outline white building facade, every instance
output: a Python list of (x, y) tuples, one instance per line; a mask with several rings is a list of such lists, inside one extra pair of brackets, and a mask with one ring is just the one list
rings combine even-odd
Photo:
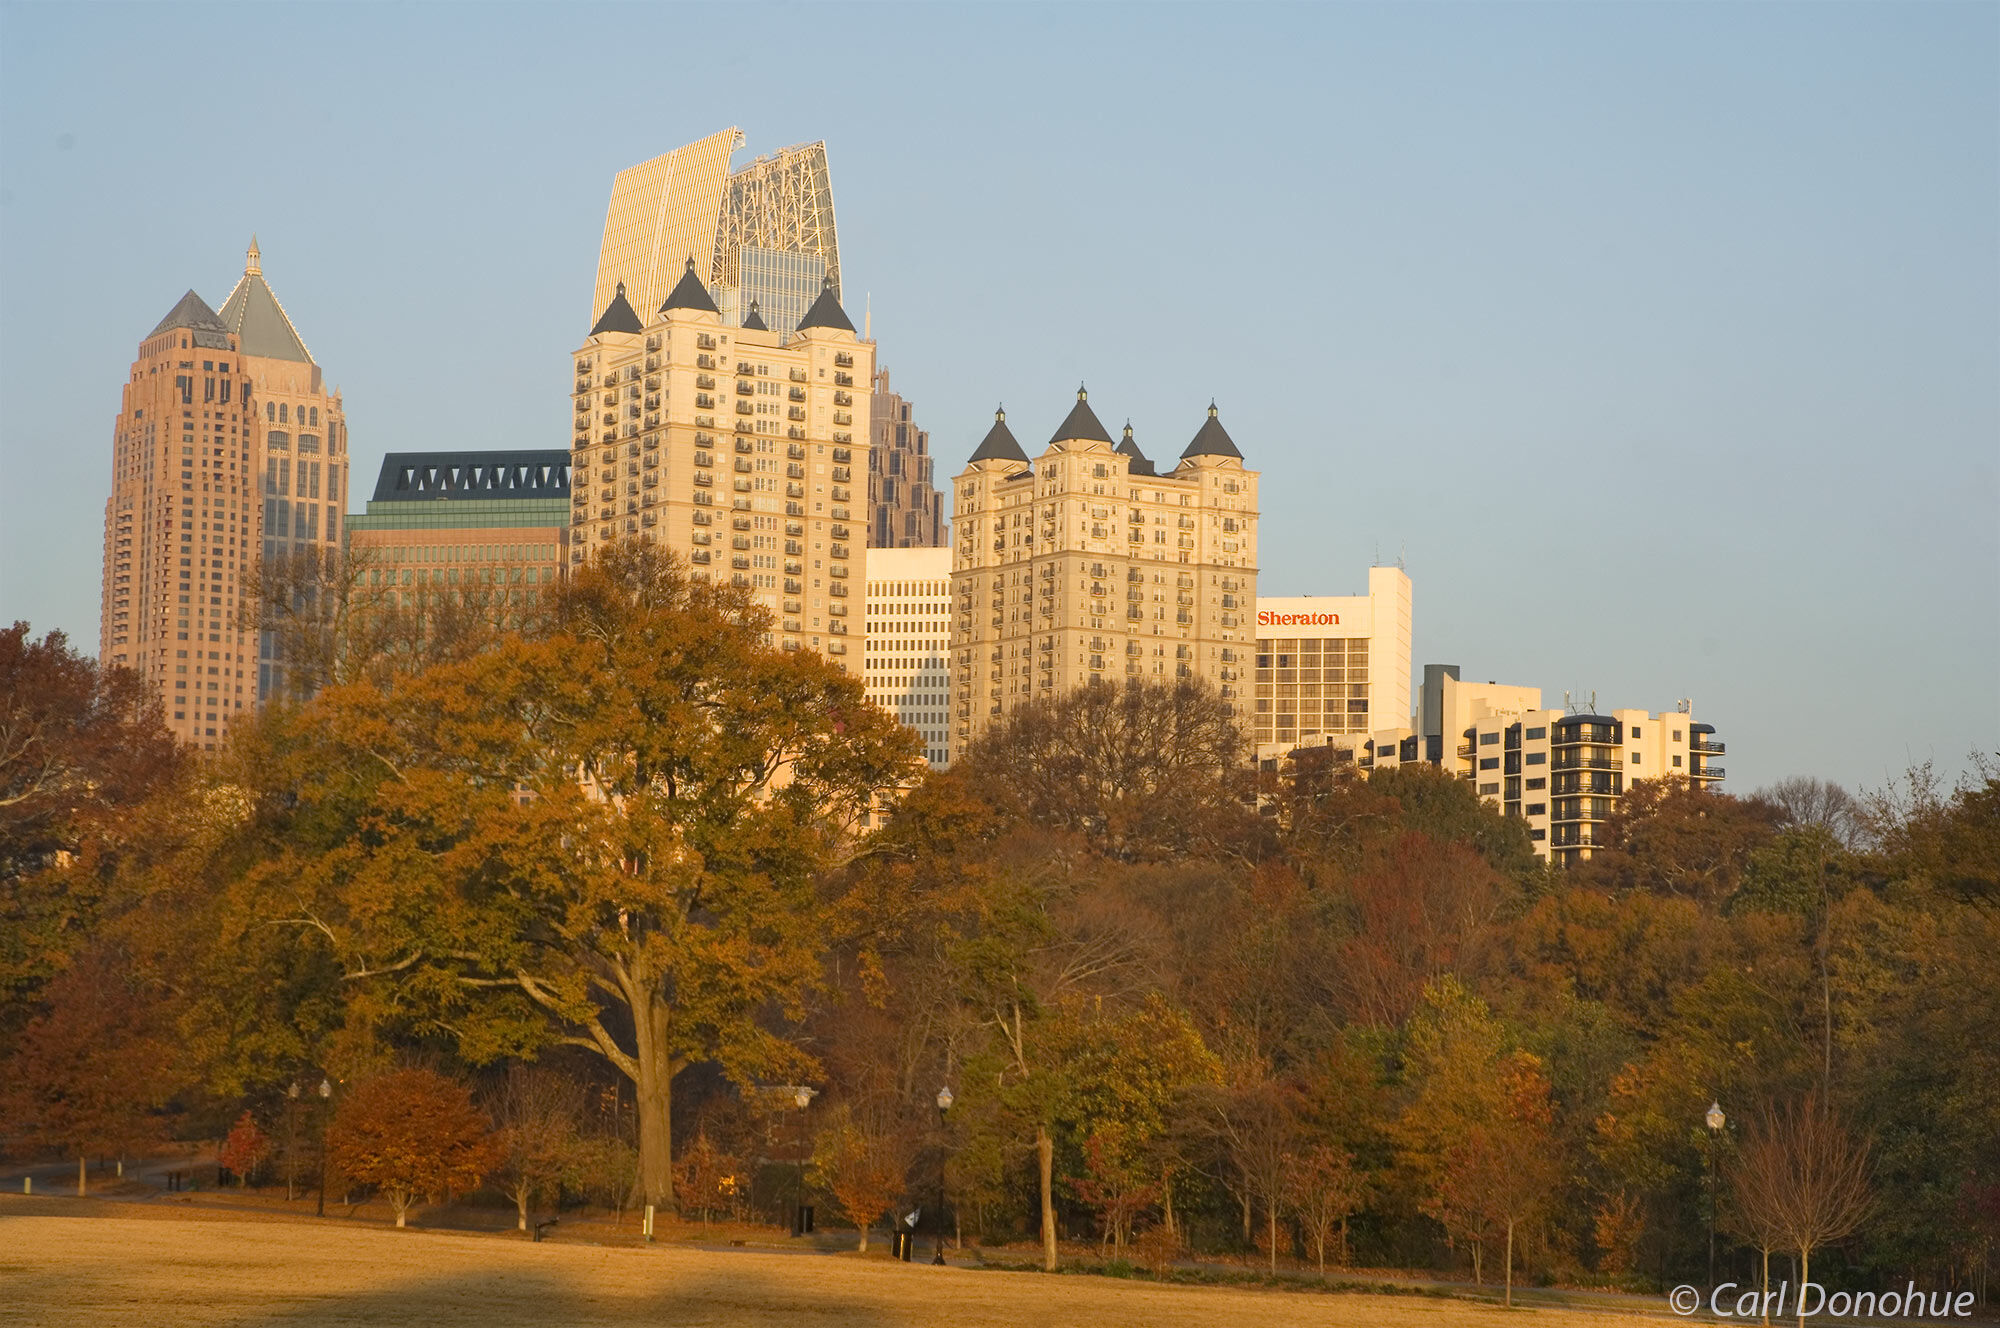
[(1334, 745), (1357, 750), (1379, 731), (1408, 727), (1411, 718), (1412, 582), (1402, 567), (1379, 566), (1370, 568), (1367, 594), (1351, 596), (1258, 597), (1255, 617), (1256, 651), (1250, 733), (1260, 760), (1270, 761), (1300, 747)]
[(945, 546), (932, 548), (871, 548), (866, 550), (865, 597), (867, 626), (864, 677), (868, 698), (923, 736), (925, 760), (934, 768), (946, 768), (952, 757), (950, 710), (950, 664), (952, 549)]

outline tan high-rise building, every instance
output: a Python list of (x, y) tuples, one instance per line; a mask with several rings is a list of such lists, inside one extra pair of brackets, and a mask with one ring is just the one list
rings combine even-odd
[(261, 527), (258, 477), (261, 448), (250, 374), (236, 337), (191, 289), (143, 340), (123, 390), (121, 408), (114, 430), (113, 481), (105, 518), (99, 659), (132, 668), (163, 696), (168, 729), (186, 743), (213, 751), (234, 721), (257, 704), (255, 621), (239, 602), (257, 562)]
[(947, 767), (951, 758), (950, 672), (949, 653), (952, 617), (951, 550), (947, 547), (871, 548), (866, 551), (866, 604), (867, 622), (865, 684), (869, 698), (923, 737), (925, 759), (933, 768)]
[(1003, 410), (955, 483), (953, 517), (952, 747), (956, 754), (1015, 705), (1095, 681), (1204, 679), (1248, 714), (1244, 683), (1255, 647), (1257, 472), (1248, 471), (1213, 407), (1172, 471), (1158, 475), (1127, 429), (1115, 445), (1079, 388), (1077, 403), (1033, 463), (1008, 429)]
[(748, 588), (776, 619), (773, 637), (784, 649), (818, 649), (858, 675), (862, 667), (868, 396), (875, 369), (875, 344), (857, 336), (828, 281), (789, 337), (766, 326), (753, 304), (740, 326), (728, 326), (689, 256), (679, 282), (643, 320), (619, 285), (575, 358), (570, 558), (579, 564), (614, 539), (651, 539), (685, 556), (696, 573)]
[[(340, 392), (327, 389), (322, 372), (261, 272), (261, 251), (253, 236), (242, 276), (219, 312), (220, 321), (235, 335), (254, 390), (262, 443), (262, 557), (266, 567), (276, 566), (279, 560), (340, 549), (349, 464), (347, 431)], [(281, 643), (274, 633), (264, 633), (259, 644), (258, 695), (261, 700), (277, 693), (285, 686)]]
[(254, 239), (244, 277), (218, 314), (191, 289), (143, 341), (126, 383), (114, 432), (113, 481), (105, 522), (99, 658), (138, 670), (163, 696), (168, 726), (181, 740), (211, 751), (273, 685), (249, 590), (271, 551), (337, 545), (347, 462), (344, 415), (260, 272)]

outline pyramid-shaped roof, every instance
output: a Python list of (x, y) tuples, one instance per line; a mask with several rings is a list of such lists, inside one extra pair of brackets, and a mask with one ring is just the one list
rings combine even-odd
[(1242, 454), (1219, 421), (1217, 407), (1212, 401), (1205, 421), (1182, 454), (1183, 458), (1195, 456), (1220, 456), (1242, 459)]
[(659, 312), (663, 314), (670, 310), (685, 309), (719, 313), (719, 309), (709, 292), (696, 273), (694, 260), (691, 256), (686, 259), (684, 273), (661, 305)]
[(1123, 430), (1123, 437), (1115, 451), (1129, 459), (1128, 473), (1135, 475), (1156, 476), (1156, 471), (1152, 462), (1146, 458), (1134, 440), (1132, 425), (1128, 421)]
[(280, 303), (262, 276), (260, 251), (254, 236), (247, 254), (244, 274), (219, 312), (219, 318), (228, 329), (237, 335), (239, 349), (248, 355), (312, 364), (312, 357)]
[(974, 463), (991, 460), (1003, 460), (1027, 463), (1029, 458), (1005, 423), (1005, 413), (1003, 406), (995, 412), (995, 422), (969, 460)]
[(1051, 444), (1071, 440), (1084, 440), (1101, 441), (1109, 445), (1112, 441), (1107, 431), (1088, 404), (1086, 388), (1080, 384), (1075, 405), (1050, 439)]
[(768, 326), (759, 311), (758, 302), (753, 300), (750, 304), (748, 312), (742, 321), (741, 326), (746, 330), (769, 331)]
[(613, 298), (591, 329), (590, 336), (608, 332), (635, 334), (643, 332), (643, 325), (625, 295), (623, 282), (617, 284)]
[(798, 331), (821, 327), (854, 332), (854, 326), (844, 312), (835, 294), (832, 277), (823, 278), (822, 291), (805, 313), (798, 325)]
[(171, 329), (189, 329), (193, 334), (195, 345), (218, 349), (226, 349), (228, 328), (221, 322), (217, 315), (191, 288), (147, 335), (149, 339)]

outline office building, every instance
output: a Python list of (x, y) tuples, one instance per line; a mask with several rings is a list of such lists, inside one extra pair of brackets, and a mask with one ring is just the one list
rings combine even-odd
[(260, 253), (253, 239), (242, 278), (219, 312), (190, 289), (142, 342), (124, 388), (114, 433), (111, 493), (105, 511), (99, 658), (138, 671), (164, 699), (167, 727), (183, 741), (210, 751), (226, 739), (230, 725), (272, 691), (273, 643), (259, 632), (256, 605), (248, 597), (272, 557), (336, 546), (347, 465), (346, 426), (338, 392), (327, 392), (321, 372), (261, 273)]
[(867, 620), (865, 682), (869, 698), (923, 736), (925, 760), (936, 769), (949, 765), (952, 751), (949, 707), (952, 555), (949, 547), (919, 548), (871, 548), (866, 551), (866, 598)]
[(654, 308), (636, 309), (626, 288), (617, 287), (576, 354), (569, 559), (577, 565), (614, 539), (654, 541), (686, 558), (696, 575), (744, 587), (774, 616), (773, 641), (785, 649), (818, 649), (850, 672), (860, 673), (866, 506), (867, 392), (876, 368), (874, 343), (857, 336), (828, 281), (789, 338), (768, 327), (753, 308), (740, 326), (728, 326), (693, 262), (684, 260), (681, 279)]
[(347, 544), (364, 602), (416, 610), (444, 595), (502, 627), (516, 627), (532, 613), (563, 573), (570, 517), (570, 453), (545, 451), (390, 453), (384, 459), (365, 512), (347, 517)]
[(786, 148), (732, 172), (729, 158), (745, 141), (740, 129), (730, 128), (617, 173), (604, 226), (591, 315), (595, 318), (610, 305), (621, 284), (633, 308), (648, 312), (658, 307), (679, 282), (690, 258), (727, 327), (742, 324), (754, 305), (763, 324), (782, 344), (827, 287), (840, 299), (841, 274), (829, 174), (823, 141)]
[(1296, 748), (1330, 744), (1354, 748), (1376, 730), (1407, 724), (1411, 711), (1412, 586), (1408, 574), (1400, 567), (1378, 566), (1369, 569), (1368, 594), (1342, 597), (1259, 597), (1256, 602), (1256, 652), (1251, 735), (1260, 760), (1273, 760)]
[[(266, 569), (282, 569), (284, 559), (319, 558), (342, 547), (341, 520), (348, 494), (349, 450), (341, 393), (328, 389), (321, 371), (262, 272), (260, 248), (253, 236), (242, 276), (219, 311), (220, 319), (236, 337), (256, 395), (264, 444), (262, 560)], [(268, 630), (259, 637), (259, 698), (268, 698), (285, 686), (282, 638)]]
[(1074, 406), (1033, 461), (1012, 434), (1003, 409), (953, 485), (952, 747), (959, 752), (1013, 707), (1033, 698), (1051, 698), (1093, 681), (1201, 679), (1213, 685), (1248, 718), (1246, 686), (1255, 633), (1257, 481), (1212, 406), (1172, 470), (1162, 475), (1145, 456), (1129, 425), (1115, 444), (1080, 388)]
[(934, 486), (928, 433), (913, 422), (910, 403), (890, 388), (889, 371), (882, 367), (875, 375), (871, 406), (871, 442), (868, 478), (869, 525), (868, 542), (871, 548), (923, 548), (948, 546), (948, 528), (943, 515), (943, 494)]

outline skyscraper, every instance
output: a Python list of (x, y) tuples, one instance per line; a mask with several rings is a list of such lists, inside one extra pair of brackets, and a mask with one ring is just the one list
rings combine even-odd
[(143, 341), (127, 379), (114, 432), (112, 485), (105, 521), (99, 658), (136, 669), (165, 699), (168, 727), (185, 742), (211, 750), (226, 736), (230, 724), (275, 687), (271, 644), (261, 642), (249, 591), (277, 553), (337, 548), (347, 465), (346, 427), (338, 393), (326, 392), (320, 371), (261, 274), (260, 254), (253, 238), (244, 275), (219, 314), (190, 289)]
[[(344, 406), (338, 391), (328, 391), (322, 372), (261, 272), (261, 251), (253, 235), (242, 276), (219, 312), (220, 320), (236, 337), (261, 413), (263, 484), (262, 566), (268, 569), (282, 567), (283, 561), (339, 551), (349, 462)], [(284, 686), (282, 640), (267, 631), (259, 640), (259, 699), (268, 698)]]
[(928, 434), (913, 421), (911, 403), (890, 389), (889, 371), (885, 367), (876, 372), (871, 404), (871, 442), (868, 479), (869, 521), (868, 544), (875, 548), (941, 547), (948, 544), (941, 492), (934, 486)]
[(690, 258), (679, 281), (643, 319), (621, 283), (573, 358), (575, 375), (570, 559), (578, 564), (609, 542), (633, 538), (658, 543), (682, 555), (696, 575), (747, 588), (774, 616), (773, 640), (786, 650), (815, 649), (858, 674), (862, 665), (867, 386), (874, 374), (874, 343), (857, 336), (828, 280), (789, 338), (766, 326), (753, 305), (740, 326), (729, 327)]
[(710, 290), (726, 326), (740, 325), (755, 301), (764, 325), (782, 338), (792, 332), (829, 281), (836, 300), (840, 297), (841, 274), (825, 145), (819, 142), (788, 147), (731, 172), (729, 157), (744, 142), (741, 130), (730, 128), (617, 173), (603, 231), (591, 317), (607, 309), (620, 284), (636, 310), (653, 311), (679, 281), (687, 260), (694, 259), (701, 282)]
[(1172, 470), (1162, 475), (1142, 453), (1128, 425), (1119, 444), (1112, 439), (1079, 388), (1076, 403), (1035, 461), (1019, 446), (1002, 412), (955, 481), (953, 514), (952, 751), (957, 754), (1014, 706), (1095, 681), (1203, 679), (1248, 717), (1244, 681), (1255, 647), (1257, 472), (1249, 471), (1213, 406)]
[(261, 514), (257, 480), (261, 448), (249, 369), (238, 349), (238, 338), (193, 290), (189, 290), (143, 340), (126, 382), (114, 431), (112, 487), (105, 514), (99, 657), (106, 664), (133, 668), (163, 697), (167, 726), (182, 741), (211, 751), (226, 737), (231, 723), (257, 704), (255, 618), (240, 601), (258, 560)]

